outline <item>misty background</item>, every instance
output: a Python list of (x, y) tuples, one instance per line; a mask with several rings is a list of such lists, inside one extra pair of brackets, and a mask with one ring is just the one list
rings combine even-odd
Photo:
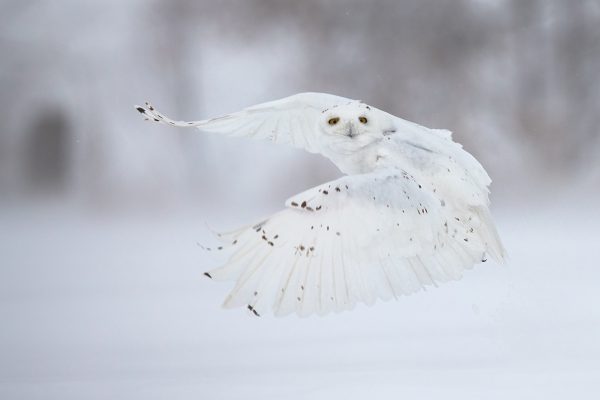
[[(125, 1), (81, 2), (4, 1), (0, 41), (3, 56), (0, 71), (0, 188), (3, 198), (18, 201), (52, 193), (100, 206), (122, 207), (126, 200), (147, 203), (182, 202), (182, 198), (207, 203), (244, 195), (279, 206), (282, 197), (336, 174), (328, 164), (288, 149), (260, 146), (142, 123), (131, 107), (148, 99), (172, 116), (183, 119), (199, 119), (239, 110), (243, 107), (305, 91), (321, 91), (359, 99), (404, 118), (427, 126), (451, 129), (455, 137), (486, 166), (496, 183), (494, 191), (501, 199), (517, 186), (533, 193), (545, 184), (588, 179), (599, 185), (600, 145), (600, 80), (600, 7), (598, 1), (391, 1), (365, 2), (316, 1), (294, 2), (258, 1)], [(255, 194), (246, 187), (226, 191), (220, 182), (232, 179), (232, 172), (243, 174), (240, 180), (253, 182)], [(279, 188), (262, 198), (266, 186)]]
[[(0, 16), (0, 313), (0, 392), (11, 398), (160, 398), (167, 397), (234, 398), (248, 392), (267, 398), (357, 398), (377, 387), (381, 396), (399, 392), (430, 398), (485, 394), (487, 398), (518, 398), (508, 389), (560, 398), (568, 387), (578, 386), (580, 398), (598, 393), (600, 319), (598, 286), (600, 165), (600, 1), (588, 0), (216, 1), (171, 0), (41, 1), (3, 0)], [(132, 106), (148, 100), (173, 119), (202, 120), (303, 91), (326, 92), (357, 99), (419, 124), (453, 131), (453, 138), (479, 159), (492, 177), (492, 208), (512, 261), (505, 267), (484, 265), (467, 274), (464, 280), (420, 295), (325, 319), (249, 320), (244, 313), (218, 309), (229, 287), (201, 280), (201, 273), (219, 263), (201, 252), (196, 243), (211, 239), (204, 222), (221, 231), (252, 222), (281, 208), (288, 197), (340, 174), (327, 160), (281, 145), (204, 134), (145, 122)]]

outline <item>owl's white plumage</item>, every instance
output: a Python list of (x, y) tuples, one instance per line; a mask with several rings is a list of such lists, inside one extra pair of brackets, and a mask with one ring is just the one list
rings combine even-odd
[(322, 93), (302, 93), (282, 99), (254, 106), (239, 112), (212, 119), (188, 122), (170, 120), (146, 102), (146, 107), (135, 106), (147, 119), (180, 127), (196, 127), (202, 131), (272, 140), (277, 143), (286, 143), (329, 158), (346, 176), (308, 190), (289, 199), (285, 209), (258, 223), (218, 237), (224, 244), (218, 248), (231, 251), (229, 262), (205, 274), (216, 280), (234, 280), (236, 285), (225, 301), (225, 307), (245, 306), (257, 316), (271, 309), (277, 316), (295, 312), (302, 316), (317, 313), (321, 315), (353, 308), (357, 302), (372, 304), (379, 298), (385, 300), (416, 292), (426, 286), (461, 278), (463, 271), (490, 257), (502, 262), (505, 253), (489, 213), (488, 186), (491, 181), (482, 166), (458, 144), (452, 141), (450, 131), (430, 129), (394, 116), (358, 101)]

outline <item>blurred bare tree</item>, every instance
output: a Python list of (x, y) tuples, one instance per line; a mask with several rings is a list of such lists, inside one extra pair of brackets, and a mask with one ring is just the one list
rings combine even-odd
[(66, 183), (68, 172), (68, 151), (72, 141), (70, 137), (70, 130), (64, 116), (60, 111), (49, 110), (42, 114), (36, 115), (30, 131), (26, 132), (27, 140), (23, 167), (27, 170), (27, 182), (33, 189), (62, 190)]

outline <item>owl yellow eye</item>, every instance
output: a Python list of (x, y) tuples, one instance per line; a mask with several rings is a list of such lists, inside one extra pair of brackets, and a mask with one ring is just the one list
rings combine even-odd
[(331, 118), (328, 120), (328, 124), (330, 125), (334, 125), (338, 123), (339, 122), (339, 118), (337, 117), (333, 117), (335, 118)]
[(360, 123), (365, 124), (368, 122), (367, 118), (363, 116), (360, 116), (358, 119)]

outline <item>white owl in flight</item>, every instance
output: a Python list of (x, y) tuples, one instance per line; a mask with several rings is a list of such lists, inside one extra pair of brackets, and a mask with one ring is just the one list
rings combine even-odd
[(479, 162), (452, 139), (450, 131), (427, 128), (397, 117), (358, 101), (324, 93), (301, 93), (282, 99), (257, 105), (222, 117), (189, 122), (171, 120), (148, 103), (143, 107), (135, 106), (147, 119), (179, 127), (195, 127), (203, 131), (235, 136), (244, 136), (288, 144), (328, 157), (346, 176), (307, 190), (286, 200), (285, 209), (258, 223), (218, 236), (223, 245), (217, 249), (232, 252), (227, 264), (205, 273), (210, 279), (235, 281), (235, 287), (225, 300), (224, 307), (245, 307), (257, 316), (272, 310), (275, 315), (294, 313), (305, 316), (315, 313), (320, 315), (352, 309), (359, 301), (371, 305), (378, 299), (387, 300), (419, 291), (427, 286), (461, 278), (463, 271), (491, 257), (501, 263), (506, 255), (489, 213), (488, 186), (491, 180)]

